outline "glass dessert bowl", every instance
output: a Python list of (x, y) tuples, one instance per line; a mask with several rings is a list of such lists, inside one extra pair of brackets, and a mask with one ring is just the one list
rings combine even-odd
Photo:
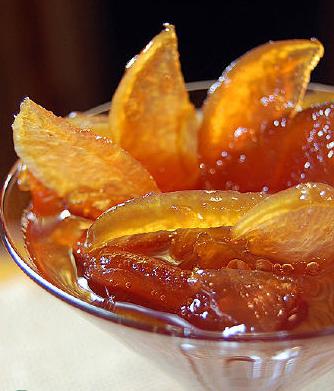
[[(266, 390), (270, 389), (299, 390), (331, 369), (334, 364), (333, 354), (334, 350), (334, 326), (313, 332), (296, 333), (283, 331), (267, 333), (245, 333), (241, 334), (206, 331), (193, 328), (189, 329), (175, 317), (137, 306), (125, 308), (123, 312), (115, 313), (87, 302), (71, 294), (71, 284), (61, 289), (43, 277), (32, 261), (26, 249), (21, 224), (22, 215), (31, 200), (30, 194), (18, 188), (18, 163), (11, 169), (3, 188), (1, 202), (2, 239), (11, 256), (20, 268), (33, 280), (48, 292), (75, 308), (90, 321), (119, 339), (130, 348), (150, 359), (180, 381), (185, 388), (212, 390), (220, 388), (247, 390)], [(211, 81), (188, 84), (191, 99), (195, 105), (200, 107)], [(311, 84), (308, 89), (312, 93), (316, 92), (332, 94), (334, 89), (329, 86)], [(55, 274), (59, 284), (64, 284), (63, 277)], [(91, 112), (104, 110), (103, 106)]]
[[(287, 123), (302, 144), (304, 135), (299, 129), (310, 117), (319, 128), (318, 137), (326, 136), (328, 159), (332, 149), (330, 128), (320, 120), (331, 116), (331, 105), (299, 111), (290, 121), (291, 111), (298, 106), (310, 107), (314, 96), (317, 103), (331, 97), (330, 88), (317, 86), (301, 102), (300, 91), (306, 88), (309, 74), (322, 54), (321, 44), (310, 41), (289, 41), (260, 47), (239, 60), (238, 65), (228, 68), (218, 82), (210, 89), (211, 95), (204, 108), (198, 144), (202, 161), (198, 172), (193, 130), (197, 123), (195, 111), (187, 99), (173, 56), (168, 51), (174, 44), (171, 27), (167, 26), (165, 32), (157, 39), (133, 62), (113, 99), (110, 113), (113, 143), (101, 138), (104, 131), (103, 116), (85, 117), (85, 128), (99, 124), (98, 135), (69, 127), (68, 121), (57, 118), (29, 100), (24, 102), (14, 124), (14, 139), (18, 154), (28, 168), (28, 173), (19, 162), (9, 175), (2, 196), (1, 212), (4, 242), (15, 261), (34, 280), (56, 296), (89, 314), (91, 319), (141, 353), (153, 359), (187, 386), (199, 389), (296, 389), (331, 367), (333, 322), (313, 310), (326, 300), (322, 290), (328, 281), (326, 270), (331, 276), (332, 234), (327, 225), (332, 216), (332, 189), (320, 175), (331, 170), (330, 161), (322, 172), (312, 158), (315, 150), (310, 149), (300, 172), (304, 149), (289, 139), (280, 150)], [(191, 101), (199, 109), (211, 83), (188, 84)], [(156, 121), (159, 137), (148, 136), (153, 147), (137, 148), (138, 140), (150, 130), (152, 116)], [(151, 81), (151, 51), (163, 54), (163, 66), (158, 68), (158, 82)], [(186, 245), (198, 246), (199, 235), (193, 240), (191, 229), (205, 230), (204, 251), (193, 254)], [(271, 93), (265, 94), (253, 87), (260, 63), (266, 76), (265, 86)], [(101, 166), (90, 165), (96, 149), (108, 165), (106, 174)], [(174, 115), (166, 123), (161, 113), (165, 98)], [(243, 120), (236, 125), (233, 121), (240, 110), (234, 104), (243, 100)], [(148, 81), (138, 85), (138, 72), (144, 63)], [(91, 172), (101, 174), (90, 188), (85, 181)], [(287, 234), (287, 228), (303, 227), (297, 237)], [(288, 177), (284, 157), (293, 156)], [(139, 117), (141, 126), (136, 134), (129, 133)], [(278, 131), (263, 133), (271, 120)], [(29, 208), (30, 196), (24, 190), (27, 176), (33, 207)], [(317, 292), (312, 299), (307, 294), (310, 282)], [(131, 275), (132, 269), (143, 273), (139, 282)], [(234, 190), (230, 192), (212, 190), (186, 191), (192, 188)], [(56, 168), (51, 155), (51, 149), (59, 154)], [(141, 295), (124, 294), (125, 288), (137, 290)], [(249, 115), (245, 99), (255, 103)], [(225, 116), (216, 115), (223, 100)], [(80, 114), (69, 119), (79, 124), (82, 118)], [(268, 68), (268, 63), (282, 62), (280, 67)], [(99, 214), (113, 205), (117, 204), (91, 224)], [(83, 173), (78, 157), (89, 168)], [(166, 67), (178, 77), (166, 77)], [(118, 263), (109, 275), (111, 259)], [(313, 278), (321, 273), (323, 285)], [(161, 143), (168, 129), (168, 144)], [(70, 166), (66, 166), (67, 151), (71, 156)], [(330, 315), (330, 299), (324, 315)], [(283, 158), (270, 151), (285, 152)], [(130, 241), (112, 242), (130, 236)], [(55, 171), (64, 161), (60, 175)], [(223, 131), (222, 145), (216, 144)], [(156, 194), (139, 197), (153, 190)], [(246, 67), (250, 74), (238, 72)], [(314, 184), (308, 181), (318, 180), (325, 183)], [(69, 138), (72, 148), (65, 149)], [(232, 95), (234, 103), (227, 105)]]

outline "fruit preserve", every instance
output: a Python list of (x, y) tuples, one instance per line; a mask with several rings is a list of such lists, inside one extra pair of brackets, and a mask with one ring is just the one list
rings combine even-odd
[(210, 89), (202, 108), (196, 110), (189, 98), (180, 68), (174, 26), (166, 26), (140, 54), (130, 61), (112, 100), (109, 115), (90, 116), (83, 113), (73, 114), (66, 118), (57, 117), (29, 99), (24, 100), (13, 124), (15, 149), (22, 162), (20, 170), (20, 188), (31, 192), (32, 202), (22, 218), (27, 250), (41, 275), (66, 292), (101, 307), (130, 316), (139, 316), (140, 311), (127, 314), (127, 308), (147, 308), (162, 316), (152, 317), (151, 322), (171, 321), (188, 328), (233, 333), (269, 332), (291, 330), (295, 332), (316, 330), (334, 325), (334, 178), (333, 159), (334, 100), (330, 94), (305, 95), (311, 72), (323, 55), (323, 46), (317, 40), (293, 40), (268, 43), (252, 50), (230, 65)]
[[(117, 239), (100, 238), (105, 244), (99, 242), (100, 228), (91, 224), (89, 220), (71, 215), (67, 210), (60, 211), (57, 215), (41, 216), (32, 209), (25, 214), (26, 242), (30, 255), (41, 273), (59, 287), (77, 296), (109, 309), (119, 302), (126, 302), (177, 315), (191, 325), (202, 329), (223, 331), (227, 328), (243, 325), (242, 331), (311, 330), (331, 325), (334, 319), (332, 313), (334, 286), (334, 269), (330, 266), (334, 256), (310, 256), (309, 261), (302, 261), (294, 255), (298, 248), (289, 256), (290, 246), (287, 250), (282, 244), (281, 252), (287, 254), (283, 257), (277, 256), (275, 250), (269, 250), (270, 236), (267, 240), (267, 256), (251, 248), (248, 239), (235, 237), (235, 226), (222, 226), (206, 228), (184, 228), (161, 230), (153, 211), (148, 211), (153, 198), (169, 196), (169, 194), (149, 196), (141, 200), (145, 208), (142, 213), (137, 205), (137, 213), (133, 213), (132, 221), (126, 209), (131, 203), (114, 209), (114, 214), (109, 221), (103, 222), (104, 215), (97, 222), (115, 227), (115, 236), (120, 234), (117, 221), (126, 221), (134, 232), (145, 232), (122, 236)], [(198, 203), (198, 208), (187, 206), (185, 200), (177, 213), (181, 215), (181, 227), (193, 227), (196, 223), (193, 218), (186, 220), (190, 210), (210, 222), (210, 215), (225, 212), (226, 222), (235, 220), (237, 213), (246, 217), (253, 210), (271, 198), (261, 194), (189, 191), (195, 200), (189, 200), (187, 205)], [(178, 207), (175, 198), (163, 211), (165, 218)], [(275, 246), (275, 236), (280, 232), (290, 236), (287, 225), (273, 233), (272, 246)], [(317, 219), (324, 207), (319, 204), (314, 211)], [(307, 192), (323, 192), (325, 188), (315, 186)], [(146, 232), (153, 220), (156, 225), (153, 232)], [(97, 244), (96, 248), (90, 248), (86, 241)], [(223, 197), (233, 199), (231, 206)], [(281, 217), (285, 219), (294, 218), (294, 215)], [(305, 189), (296, 189), (301, 195)], [(290, 226), (295, 223), (291, 219)]]

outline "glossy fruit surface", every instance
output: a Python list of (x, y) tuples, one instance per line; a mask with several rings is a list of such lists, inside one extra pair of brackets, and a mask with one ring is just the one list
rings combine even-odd
[(248, 243), (249, 251), (255, 255), (267, 257), (283, 264), (290, 264), (294, 266), (300, 262), (315, 263), (321, 266), (334, 263), (334, 188), (325, 184), (307, 183), (280, 192), (270, 196), (253, 208), (232, 228), (233, 236), (238, 239), (245, 239)]
[(203, 182), (205, 187), (246, 191), (253, 191), (270, 190), (272, 170), (280, 159), (279, 152), (281, 134), (287, 119), (293, 116), (301, 103), (310, 77), (310, 73), (316, 65), (323, 53), (323, 46), (317, 41), (307, 40), (276, 41), (263, 45), (252, 50), (230, 65), (224, 72), (216, 84), (211, 87), (203, 112), (203, 122), (199, 134), (199, 148), (202, 165)]
[(169, 191), (196, 188), (199, 174), (197, 155), (197, 133), (198, 123), (194, 107), (190, 102), (180, 67), (176, 36), (174, 26), (165, 24), (165, 29), (151, 41), (139, 55), (135, 57), (128, 63), (126, 71), (113, 97), (109, 117), (113, 140), (118, 143), (135, 158), (142, 163), (153, 176), (162, 191)]
[(79, 246), (74, 254), (79, 268), (83, 273), (93, 291), (113, 302), (118, 301), (130, 302), (178, 315), (195, 326), (209, 330), (223, 330), (227, 327), (242, 325), (244, 331), (271, 331), (289, 328), (304, 318), (305, 313), (303, 304), (299, 297), (298, 285), (291, 278), (275, 276), (270, 273), (228, 269), (218, 271), (208, 270), (183, 270), (160, 259), (116, 249), (112, 246), (94, 252), (93, 256), (87, 256), (83, 247)]
[(170, 193), (154, 194), (132, 200), (123, 204), (118, 205), (112, 208), (99, 217), (89, 229), (87, 235), (86, 246), (91, 250), (101, 247), (110, 241), (124, 236), (154, 232), (163, 230), (172, 231), (181, 228), (203, 228), (234, 225), (247, 211), (263, 199), (265, 195), (258, 193), (252, 194), (223, 191), (184, 191)]
[(13, 124), (15, 150), (34, 177), (45, 187), (64, 199), (72, 209), (85, 216), (95, 217), (111, 206), (128, 199), (154, 191), (159, 191), (152, 177), (136, 160), (109, 139), (98, 136), (88, 130), (83, 130), (72, 125), (66, 120), (56, 116), (35, 103), (27, 97), (21, 105), (21, 109)]
[(334, 186), (334, 166), (333, 162), (334, 156), (334, 103), (325, 103), (304, 110), (300, 112), (291, 120), (287, 124), (284, 137), (280, 141), (280, 159), (277, 163), (272, 172), (272, 176), (274, 180), (273, 189), (278, 190), (290, 187), (299, 183), (311, 181), (322, 182)]

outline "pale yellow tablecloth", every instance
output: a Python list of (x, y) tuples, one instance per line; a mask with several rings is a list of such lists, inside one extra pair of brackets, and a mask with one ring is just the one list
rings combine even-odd
[[(173, 379), (157, 369), (150, 363), (134, 353), (81, 317), (68, 306), (45, 292), (22, 273), (0, 250), (0, 391), (14, 391), (18, 390), (35, 391), (121, 391), (134, 390), (185, 391)], [(304, 391), (328, 391), (334, 389), (334, 372), (309, 386)]]

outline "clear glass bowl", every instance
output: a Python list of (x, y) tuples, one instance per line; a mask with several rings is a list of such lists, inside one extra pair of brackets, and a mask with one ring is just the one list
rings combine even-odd
[[(297, 334), (292, 332), (258, 333), (237, 335), (199, 330), (185, 326), (173, 318), (138, 306), (129, 306), (127, 313), (117, 314), (95, 306), (76, 297), (46, 280), (39, 272), (31, 260), (25, 248), (21, 224), (22, 213), (30, 201), (29, 193), (21, 191), (17, 184), (18, 162), (10, 172), (3, 187), (0, 206), (1, 234), (3, 241), (12, 258), (27, 275), (48, 292), (79, 310), (82, 315), (119, 339), (130, 348), (152, 360), (161, 368), (167, 371), (187, 389), (200, 390), (269, 390), (298, 390), (334, 367), (334, 327), (315, 332)], [(197, 107), (201, 106), (211, 81), (188, 83), (188, 89), (192, 100)], [(309, 93), (313, 92), (334, 93), (334, 88), (317, 84), (310, 84)], [(110, 105), (106, 104), (90, 110), (91, 115), (105, 111)], [(151, 319), (163, 318), (166, 322), (157, 323)]]

